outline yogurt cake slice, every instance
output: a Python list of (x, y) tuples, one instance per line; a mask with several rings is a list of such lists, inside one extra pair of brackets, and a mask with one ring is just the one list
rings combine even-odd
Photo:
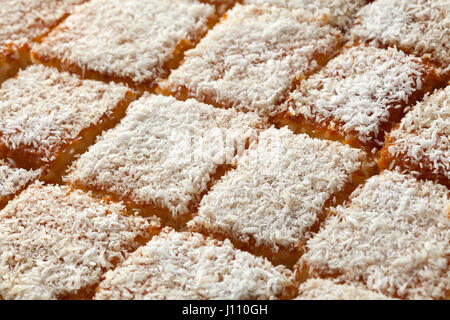
[(212, 235), (221, 239), (228, 238), (239, 248), (264, 256), (276, 264), (294, 265), (302, 253), (304, 244), (312, 232), (317, 230), (320, 222), (325, 216), (325, 209), (330, 205), (344, 200), (357, 185), (371, 173), (372, 164), (366, 159), (366, 155), (363, 151), (351, 148), (340, 143), (311, 138), (305, 135), (296, 135), (286, 127), (280, 130), (272, 128), (262, 132), (259, 137), (258, 143), (251, 146), (247, 153), (239, 158), (237, 168), (228, 172), (201, 201), (198, 212), (187, 225), (190, 230)]
[(277, 110), (277, 105), (300, 80), (326, 63), (336, 52), (342, 42), (342, 35), (340, 31), (322, 23), (311, 20), (306, 13), (294, 15), (288, 10), (274, 6), (244, 6), (237, 4), (226, 15), (200, 42), (195, 48), (186, 52), (184, 61), (179, 68), (173, 71), (167, 80), (161, 82), (157, 91), (167, 95), (173, 95), (182, 100), (190, 97), (217, 107), (232, 108), (241, 111), (253, 111), (264, 116), (273, 116)]
[(440, 90), (428, 96), (422, 101), (417, 104), (402, 120), (399, 126), (388, 135), (385, 147), (382, 149), (379, 164), (380, 169), (386, 169), (394, 167), (399, 167), (412, 173), (418, 177), (435, 180), (450, 188), (450, 85), (444, 89)]
[(444, 186), (428, 181), (421, 181), (410, 175), (385, 170), (381, 174), (371, 178), (351, 195), (349, 203), (345, 206), (339, 206), (333, 210), (334, 216), (329, 219), (319, 233), (309, 240), (306, 246), (307, 251), (300, 259), (298, 274), (302, 276), (332, 278), (339, 282), (354, 281), (360, 282), (369, 289), (392, 297), (408, 299), (446, 299), (450, 291), (450, 270), (449, 266), (450, 248), (450, 191)]
[(295, 300), (391, 300), (393, 299), (376, 292), (368, 290), (358, 283), (354, 283), (340, 284), (328, 279), (313, 278), (308, 280), (300, 285), (299, 289), (299, 293)]
[(234, 248), (229, 241), (222, 242), (196, 233), (183, 232), (179, 233), (166, 228), (161, 233), (131, 255), (127, 260), (114, 270), (107, 273), (98, 288), (94, 299), (103, 300), (131, 299), (135, 300), (166, 299), (192, 299), (199, 300), (224, 299), (228, 300), (271, 299), (285, 299), (293, 297), (296, 285), (291, 271), (283, 267), (275, 267), (267, 260)]
[(301, 82), (297, 89), (293, 91), (284, 107), (286, 113), (280, 115), (278, 121), (289, 125), (294, 131), (306, 133), (314, 136), (341, 141), (354, 147), (362, 148), (369, 152), (377, 152), (383, 145), (385, 135), (423, 95), (439, 85), (439, 78), (432, 66), (413, 56), (408, 55), (394, 48), (382, 49), (361, 45), (347, 48), (339, 55), (333, 59), (321, 70), (307, 79)]
[(353, 40), (366, 42), (372, 45), (384, 47), (389, 46), (400, 48), (405, 51), (433, 62), (438, 66), (439, 73), (449, 80), (450, 76), (450, 1), (446, 0), (377, 0), (361, 9), (351, 31)]
[(94, 141), (96, 136), (104, 130), (113, 126), (122, 117), (129, 102), (135, 98), (135, 94), (125, 86), (112, 83), (108, 84), (91, 80), (82, 80), (77, 77), (66, 72), (60, 73), (54, 68), (46, 67), (42, 65), (31, 65), (26, 69), (19, 72), (15, 78), (8, 79), (0, 86), (0, 157), (7, 157), (13, 159), (19, 167), (30, 169), (42, 168), (43, 179), (54, 181), (59, 181), (67, 166), (78, 153), (82, 152)]
[(315, 20), (323, 21), (332, 25), (333, 26), (345, 31), (349, 29), (352, 25), (356, 15), (360, 9), (371, 0), (317, 0), (313, 1), (309, 0), (244, 0), (243, 4), (265, 5), (269, 4), (286, 8), (292, 11), (303, 10), (309, 13), (313, 16)]
[(254, 114), (239, 113), (233, 110), (218, 109), (191, 99), (184, 101), (179, 101), (174, 98), (146, 93), (138, 100), (132, 103), (119, 125), (103, 134), (94, 145), (75, 162), (67, 177), (68, 183), (76, 187), (92, 190), (109, 195), (134, 207), (141, 209), (145, 213), (158, 215), (166, 222), (183, 223), (196, 208), (201, 197), (209, 188), (212, 182), (227, 167), (235, 163), (234, 157), (244, 149), (249, 140), (254, 138), (265, 125), (261, 118)]
[(83, 77), (99, 80), (112, 80), (124, 82), (135, 88), (151, 90), (159, 79), (167, 77), (170, 69), (177, 67), (185, 49), (193, 47), (217, 19), (214, 6), (191, 0), (174, 0), (170, 1), (150, 0), (93, 0), (82, 6), (49, 34), (33, 51), (33, 57), (43, 63), (77, 73)]
[(128, 252), (134, 251), (138, 246), (144, 244), (151, 236), (159, 231), (158, 221), (127, 214), (125, 207), (120, 204), (95, 199), (81, 191), (76, 191), (64, 186), (44, 185), (36, 182), (10, 202), (0, 213), (0, 297), (4, 299), (86, 299), (91, 297), (104, 272), (112, 268), (127, 257)]

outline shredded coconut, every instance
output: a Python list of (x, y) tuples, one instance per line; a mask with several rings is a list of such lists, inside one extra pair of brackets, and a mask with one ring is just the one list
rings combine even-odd
[(369, 179), (363, 187), (358, 189), (352, 194), (350, 206), (338, 206), (335, 210), (336, 215), (329, 219), (325, 226), (315, 237), (308, 241), (307, 247), (308, 251), (301, 259), (301, 266), (306, 266), (311, 276), (333, 276), (339, 281), (361, 281), (370, 289), (390, 296), (413, 299), (445, 298), (450, 290), (450, 270), (449, 266), (450, 248), (450, 222), (448, 209), (450, 193), (444, 186), (428, 181), (420, 181), (409, 175), (384, 170), (381, 174)]
[(19, 192), (24, 188), (32, 181), (38, 179), (41, 173), (41, 169), (35, 170), (27, 170), (15, 167), (11, 161), (4, 160), (0, 159), (0, 208), (4, 205), (7, 200)]
[(28, 44), (37, 38), (44, 35), (62, 19), (66, 14), (70, 13), (75, 5), (85, 2), (87, 0), (63, 0), (59, 1), (49, 0), (2, 0), (0, 8), (0, 55), (5, 54), (7, 49), (9, 50), (11, 45), (18, 49)]
[(384, 142), (384, 136), (390, 128), (392, 113), (404, 108), (408, 111), (408, 104), (411, 96), (422, 89), (428, 71), (419, 59), (408, 55), (394, 48), (385, 49), (363, 46), (356, 46), (348, 49), (332, 60), (321, 70), (304, 81), (300, 85), (291, 95), (286, 107), (293, 116), (300, 116), (319, 125), (325, 122), (334, 128), (338, 128), (346, 135), (355, 134), (362, 143), (369, 146), (382, 146)]
[(164, 89), (175, 93), (184, 87), (189, 91), (188, 95), (202, 101), (210, 101), (224, 107), (231, 107), (245, 111), (255, 111), (263, 115), (274, 115), (276, 111), (276, 103), (283, 99), (297, 78), (303, 77), (319, 67), (317, 59), (332, 56), (341, 43), (341, 33), (328, 25), (323, 25), (310, 19), (297, 17), (286, 9), (270, 6), (262, 7), (236, 5), (227, 13), (227, 17), (214, 27), (200, 42), (197, 47), (186, 52), (184, 63), (170, 75), (168, 80), (159, 85)]
[(357, 40), (362, 40), (378, 46), (398, 46), (416, 55), (429, 58), (441, 66), (449, 71), (450, 59), (450, 0), (377, 0), (361, 9), (356, 20), (352, 33), (353, 37)]
[(126, 258), (127, 252), (135, 250), (139, 244), (134, 240), (139, 237), (149, 237), (151, 228), (157, 227), (156, 221), (151, 221), (135, 216), (126, 216), (124, 206), (96, 200), (81, 191), (73, 191), (66, 187), (36, 184), (32, 185), (10, 202), (0, 213), (0, 296), (4, 299), (55, 299), (76, 293), (99, 282), (103, 273), (114, 266), (114, 262), (120, 262)]
[(193, 41), (207, 31), (208, 25), (208, 20), (214, 16), (215, 7), (192, 0), (174, 0), (170, 1), (150, 0), (93, 0), (82, 6), (59, 26), (38, 46), (34, 50), (38, 55), (47, 58), (55, 58), (65, 63), (73, 64), (82, 69), (98, 72), (104, 75), (129, 78), (137, 84), (155, 81), (168, 75), (168, 71), (165, 65), (174, 57), (174, 52), (181, 41)]
[(290, 290), (294, 285), (292, 274), (288, 269), (281, 267), (275, 267), (267, 260), (233, 248), (229, 241), (222, 242), (194, 233), (178, 233), (166, 228), (159, 236), (155, 236), (152, 240), (132, 254), (122, 265), (105, 275), (105, 280), (100, 284), (95, 299), (214, 299), (274, 299), (288, 296)]
[(307, 0), (244, 0), (243, 3), (247, 4), (264, 5), (269, 4), (287, 8), (292, 11), (303, 10), (308, 12), (318, 20), (324, 20), (334, 26), (343, 29), (341, 30), (346, 30), (350, 28), (357, 12), (370, 1), (364, 0), (313, 0), (315, 1)]
[(187, 224), (193, 230), (224, 234), (245, 243), (249, 243), (249, 238), (255, 241), (255, 246), (263, 245), (269, 247), (276, 254), (280, 245), (294, 249), (301, 240), (306, 240), (308, 230), (319, 221), (319, 216), (323, 214), (324, 204), (335, 193), (341, 191), (344, 185), (352, 182), (352, 174), (361, 169), (365, 159), (365, 153), (360, 150), (351, 148), (340, 143), (310, 138), (306, 135), (296, 135), (285, 127), (280, 130), (273, 128), (263, 131), (258, 139), (258, 144), (253, 144), (247, 153), (239, 158), (237, 169), (231, 171), (219, 182), (214, 185), (211, 191), (202, 199), (197, 216)]
[(393, 299), (383, 295), (366, 289), (357, 283), (345, 284), (338, 284), (332, 280), (320, 279), (309, 279), (300, 285), (299, 290), (299, 294), (296, 300), (390, 300)]
[(235, 149), (225, 143), (229, 140), (241, 145), (248, 139), (256, 135), (258, 128), (264, 126), (262, 120), (254, 114), (245, 114), (230, 110), (217, 109), (194, 100), (178, 101), (174, 98), (157, 95), (146, 94), (130, 105), (126, 116), (119, 125), (104, 134), (74, 165), (67, 178), (69, 182), (112, 193), (121, 197), (126, 197), (141, 205), (150, 205), (171, 210), (174, 218), (190, 212), (189, 204), (197, 200), (201, 193), (206, 190), (208, 183), (219, 165), (228, 163), (232, 164)]
[(420, 168), (421, 171), (429, 171), (440, 180), (450, 183), (450, 85), (445, 88), (438, 91), (433, 94), (428, 96), (414, 107), (402, 120), (399, 127), (391, 132), (387, 140), (388, 141), (387, 150), (405, 166), (414, 169)]
[(104, 116), (109, 114), (125, 96), (129, 90), (124, 86), (112, 83), (106, 84), (98, 81), (82, 80), (75, 76), (65, 72), (61, 73), (54, 68), (45, 67), (41, 65), (31, 65), (26, 69), (19, 72), (17, 76), (6, 81), (0, 86), (0, 144), (2, 143), (9, 149), (25, 148), (34, 154), (39, 164), (48, 164), (55, 159), (58, 148), (76, 138), (82, 130), (96, 124)]

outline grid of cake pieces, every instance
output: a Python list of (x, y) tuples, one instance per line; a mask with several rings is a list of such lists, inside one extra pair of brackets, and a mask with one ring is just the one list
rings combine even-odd
[(450, 0), (264, 0), (6, 0), (0, 7), (0, 299), (159, 299), (234, 299), (333, 300), (450, 299)]

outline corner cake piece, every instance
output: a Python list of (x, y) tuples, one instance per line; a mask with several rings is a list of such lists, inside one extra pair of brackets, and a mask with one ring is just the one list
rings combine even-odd
[(303, 245), (325, 215), (324, 211), (327, 206), (343, 199), (353, 190), (359, 182), (370, 174), (370, 166), (363, 151), (351, 148), (340, 143), (311, 138), (305, 135), (296, 135), (287, 128), (277, 129), (271, 128), (262, 132), (258, 140), (258, 144), (253, 144), (245, 155), (238, 159), (237, 169), (227, 173), (201, 201), (199, 211), (187, 225), (190, 230), (213, 235), (218, 238), (228, 238), (239, 248), (264, 256), (276, 264), (294, 265), (303, 251)]
[(378, 46), (395, 46), (405, 51), (430, 60), (440, 67), (439, 72), (450, 78), (450, 1), (446, 0), (377, 0), (361, 9), (355, 22), (352, 31), (352, 37), (357, 41), (363, 41)]
[(389, 300), (393, 299), (379, 293), (368, 290), (358, 283), (339, 284), (334, 281), (326, 279), (309, 279), (300, 285), (299, 289), (299, 293), (295, 300)]
[(112, 299), (132, 299), (136, 300), (151, 299), (209, 299), (286, 299), (295, 296), (296, 285), (291, 271), (283, 267), (275, 267), (265, 259), (247, 253), (234, 248), (229, 241), (222, 242), (199, 234), (186, 232), (178, 233), (166, 227), (161, 233), (131, 255), (127, 260), (114, 270), (106, 273), (105, 280), (100, 283), (94, 298), (99, 300)]
[(428, 96), (422, 101), (417, 104), (402, 120), (398, 128), (394, 130), (386, 137), (386, 146), (382, 149), (379, 164), (380, 169), (386, 169), (398, 166), (402, 169), (407, 170), (417, 176), (423, 178), (435, 180), (450, 188), (450, 85), (444, 89), (439, 90)]
[(14, 78), (9, 79), (0, 86), (0, 155), (14, 160), (19, 167), (30, 169), (43, 168), (44, 178), (50, 180), (57, 179), (77, 153), (84, 151), (101, 131), (114, 125), (124, 114), (128, 103), (135, 98), (135, 94), (126, 87), (112, 83), (108, 84), (91, 80), (81, 80), (76, 76), (65, 72), (60, 74), (57, 69), (38, 65), (33, 65), (22, 71)]
[(33, 57), (43, 63), (74, 72), (85, 77), (100, 80), (108, 80), (123, 81), (134, 87), (152, 89), (156, 81), (167, 76), (170, 69), (175, 68), (182, 57), (184, 50), (193, 46), (216, 20), (215, 10), (212, 5), (200, 3), (194, 0), (175, 0), (171, 1), (149, 0), (94, 0), (82, 6), (73, 14), (47, 36), (32, 52)]
[(0, 83), (9, 77), (15, 74), (20, 67), (24, 67), (30, 63), (29, 50), (33, 41), (37, 41), (61, 21), (72, 9), (74, 5), (79, 4), (87, 0), (64, 0), (60, 1), (50, 0), (2, 0), (0, 8)]
[(243, 3), (247, 4), (264, 5), (269, 4), (287, 8), (292, 11), (299, 10), (297, 9), (304, 10), (311, 14), (316, 20), (324, 21), (342, 30), (347, 30), (351, 27), (356, 14), (364, 6), (371, 0), (317, 0), (313, 1), (309, 0), (244, 0)]
[(178, 69), (174, 70), (166, 81), (161, 82), (158, 91), (167, 95), (173, 95), (183, 100), (189, 97), (220, 107), (229, 108), (231, 107), (241, 111), (255, 111), (267, 117), (276, 113), (277, 105), (296, 84), (299, 80), (325, 64), (341, 45), (342, 34), (331, 26), (312, 21), (305, 15), (294, 15), (286, 9), (273, 6), (256, 7), (252, 5), (244, 6), (237, 4), (227, 14), (200, 42), (195, 48), (186, 52), (184, 61)]
[(347, 206), (339, 206), (333, 210), (335, 215), (329, 219), (322, 230), (306, 244), (307, 251), (299, 261), (299, 275), (306, 274), (313, 277), (330, 277), (340, 282), (351, 281), (361, 281), (367, 288), (393, 297), (412, 299), (443, 299), (449, 296), (450, 288), (450, 270), (449, 266), (450, 246), (450, 192), (446, 187), (429, 181), (421, 181), (411, 176), (392, 171), (386, 171), (369, 179), (365, 185), (354, 191)]
[(0, 297), (4, 299), (65, 299), (72, 298), (83, 299), (91, 297), (103, 274), (125, 259), (128, 253), (147, 241), (152, 235), (159, 231), (159, 225), (157, 221), (127, 214), (124, 205), (94, 199), (81, 191), (75, 191), (63, 186), (44, 185), (37, 183), (29, 187), (7, 205), (0, 213)]
[(394, 48), (380, 49), (363, 45), (346, 48), (343, 53), (333, 59), (320, 71), (301, 83), (291, 95), (284, 107), (287, 113), (279, 116), (282, 123), (288, 123), (296, 132), (305, 132), (311, 135), (339, 140), (352, 146), (366, 149), (373, 152), (382, 147), (385, 135), (412, 105), (426, 93), (438, 85), (439, 80), (433, 67), (424, 63), (421, 59), (410, 56)]
[(175, 98), (145, 93), (141, 98), (130, 105), (126, 116), (117, 127), (108, 131), (75, 162), (67, 177), (67, 181), (76, 187), (90, 189), (113, 197), (152, 214), (156, 214), (168, 222), (182, 223), (196, 208), (203, 193), (207, 191), (212, 180), (225, 166), (233, 164), (235, 155), (244, 148), (246, 142), (256, 136), (259, 129), (265, 126), (262, 120), (255, 114), (239, 113), (233, 110), (217, 109), (194, 100), (178, 101)]
[(2, 209), (10, 199), (20, 192), (30, 183), (35, 180), (39, 178), (41, 174), (41, 170), (27, 170), (19, 168), (16, 168), (14, 162), (9, 159), (4, 160), (0, 159), (0, 209)]

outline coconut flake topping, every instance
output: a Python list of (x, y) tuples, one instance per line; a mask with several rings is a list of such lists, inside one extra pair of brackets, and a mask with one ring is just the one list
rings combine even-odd
[(235, 249), (229, 241), (221, 242), (196, 233), (180, 233), (165, 229), (159, 236), (155, 236), (152, 240), (132, 254), (123, 264), (114, 270), (107, 273), (96, 294), (95, 299), (203, 299), (274, 299), (287, 296), (289, 288), (293, 287), (293, 278), (290, 271), (282, 266), (275, 267), (265, 259), (253, 256), (246, 252)]

